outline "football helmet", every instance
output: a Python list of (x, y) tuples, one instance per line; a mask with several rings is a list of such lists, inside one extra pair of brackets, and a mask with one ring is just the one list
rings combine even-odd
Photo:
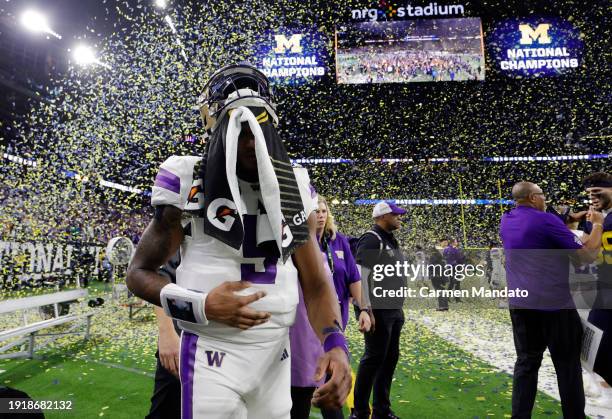
[(276, 105), (273, 90), (267, 77), (255, 67), (245, 63), (224, 66), (214, 73), (206, 84), (203, 92), (198, 101), (198, 105), (207, 136), (211, 135), (217, 127), (217, 123), (222, 120), (226, 113), (230, 110), (242, 106), (251, 106), (264, 107), (272, 118), (274, 126), (278, 126), (278, 118), (276, 112)]

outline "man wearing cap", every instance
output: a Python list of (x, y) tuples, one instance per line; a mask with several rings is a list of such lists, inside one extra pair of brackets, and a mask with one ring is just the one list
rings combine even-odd
[[(388, 418), (397, 418), (391, 410), (390, 395), (391, 383), (399, 356), (400, 334), (404, 323), (403, 300), (395, 299), (393, 303), (374, 303), (371, 311), (372, 323), (371, 331), (365, 334), (365, 351), (359, 364), (354, 391), (354, 409), (350, 417), (354, 419), (370, 418), (369, 398), (373, 387), (373, 419)], [(360, 270), (364, 289), (362, 295), (365, 300), (369, 294), (367, 283), (371, 280), (370, 273), (374, 265), (394, 263), (403, 260), (398, 242), (392, 232), (399, 229), (401, 225), (400, 216), (407, 212), (393, 203), (381, 202), (375, 205), (372, 215), (376, 224), (361, 237), (357, 246), (356, 261)]]

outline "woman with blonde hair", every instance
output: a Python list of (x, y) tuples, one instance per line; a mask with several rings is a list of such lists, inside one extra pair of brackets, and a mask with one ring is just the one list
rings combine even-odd
[[(319, 196), (318, 200), (317, 219), (317, 236), (320, 248), (324, 256), (331, 273), (341, 309), (343, 323), (341, 327), (345, 328), (348, 321), (348, 310), (350, 296), (361, 308), (361, 288), (360, 277), (355, 260), (351, 252), (348, 238), (338, 231), (334, 218), (324, 197)], [(359, 317), (359, 326), (362, 331), (369, 328), (370, 317), (363, 311)]]
[[(361, 288), (360, 277), (347, 237), (339, 232), (325, 198), (319, 195), (318, 199), (317, 220), (317, 237), (325, 268), (338, 296), (338, 301), (342, 318), (342, 329), (344, 330), (348, 321), (349, 298), (351, 297), (361, 306)], [(291, 419), (307, 419), (309, 415), (312, 396), (316, 388), (323, 384), (323, 380), (314, 381), (317, 360), (322, 352), (321, 344), (309, 323), (301, 289), (299, 289), (300, 298), (294, 325), (290, 329), (291, 353), (291, 390), (293, 405), (291, 412)], [(359, 315), (359, 329), (363, 332), (370, 331), (370, 318), (365, 308)], [(329, 419), (343, 418), (342, 410), (322, 410), (323, 418)]]

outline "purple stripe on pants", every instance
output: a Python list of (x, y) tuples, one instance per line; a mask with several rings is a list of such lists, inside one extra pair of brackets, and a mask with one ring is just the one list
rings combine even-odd
[(175, 193), (180, 193), (180, 178), (174, 174), (165, 169), (161, 168), (158, 173), (155, 180), (154, 186), (155, 186), (167, 189)]
[(198, 336), (187, 332), (183, 332), (181, 340), (180, 357), (180, 376), (182, 396), (181, 415), (182, 419), (192, 419), (193, 415), (193, 380), (195, 364), (195, 358), (197, 347)]

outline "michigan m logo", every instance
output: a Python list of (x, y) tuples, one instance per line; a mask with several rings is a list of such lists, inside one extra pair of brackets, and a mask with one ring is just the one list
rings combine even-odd
[(291, 53), (302, 53), (303, 49), (301, 45), (301, 41), (303, 36), (302, 34), (293, 34), (289, 39), (283, 35), (275, 35), (276, 47), (273, 51), (278, 54), (283, 54), (289, 49)]
[(528, 24), (520, 24), (519, 27), (521, 34), (520, 45), (531, 45), (535, 40), (540, 44), (547, 44), (551, 43), (551, 39), (548, 34), (548, 31), (551, 25), (543, 23), (538, 25), (535, 30)]

